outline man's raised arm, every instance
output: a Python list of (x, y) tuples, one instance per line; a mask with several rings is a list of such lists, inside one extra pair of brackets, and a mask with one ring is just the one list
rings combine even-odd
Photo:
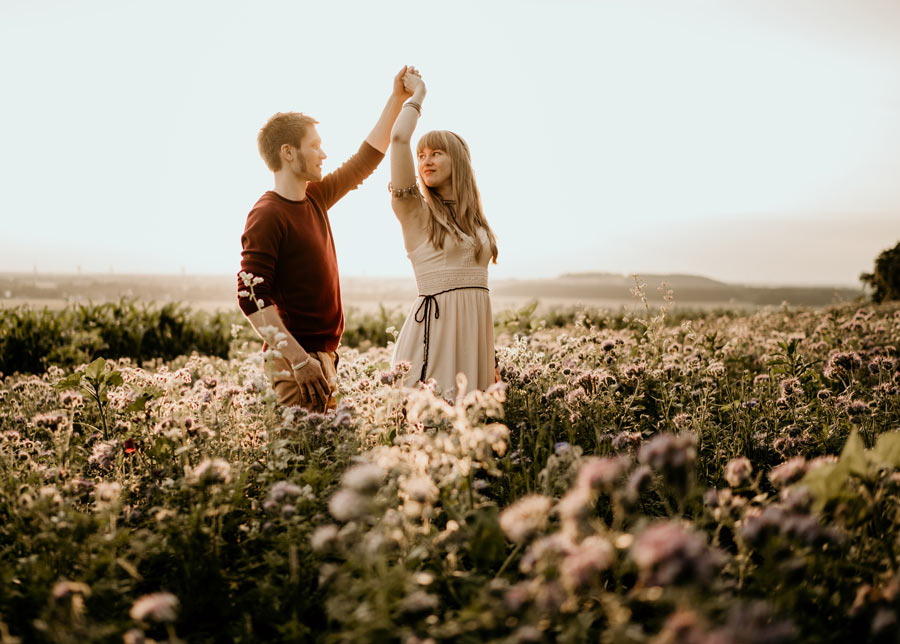
[(357, 153), (355, 154), (337, 169), (329, 174), (320, 182), (310, 184), (320, 197), (327, 210), (351, 190), (361, 185), (364, 179), (371, 175), (384, 156), (389, 146), (391, 129), (403, 106), (404, 101), (413, 94), (404, 87), (403, 78), (410, 68), (406, 66), (394, 77), (392, 92), (377, 122)]
[(389, 98), (379, 119), (366, 139), (371, 146), (383, 154), (387, 152), (390, 142), (390, 135), (392, 127), (402, 108), (404, 101), (412, 96), (412, 92), (408, 91), (404, 85), (403, 77), (411, 67), (404, 66), (394, 78), (392, 94)]

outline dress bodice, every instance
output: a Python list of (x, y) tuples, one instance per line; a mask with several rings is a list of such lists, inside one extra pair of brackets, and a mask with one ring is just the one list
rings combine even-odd
[(471, 236), (464, 236), (460, 240), (449, 234), (445, 236), (443, 249), (437, 249), (428, 238), (408, 255), (414, 269), (419, 295), (429, 295), (448, 290), (466, 287), (475, 287), (488, 288), (488, 265), (491, 255), (488, 233), (483, 229), (479, 229), (478, 234), (482, 243), (481, 257), (476, 259), (476, 242)]

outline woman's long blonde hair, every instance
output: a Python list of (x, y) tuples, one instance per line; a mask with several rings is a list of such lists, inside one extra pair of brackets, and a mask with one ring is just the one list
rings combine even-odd
[(452, 199), (444, 201), (437, 191), (430, 188), (421, 180), (422, 192), (430, 217), (429, 235), (432, 245), (442, 250), (446, 234), (449, 233), (461, 241), (463, 234), (470, 236), (476, 243), (476, 257), (480, 258), (483, 251), (483, 244), (477, 230), (483, 227), (488, 235), (492, 261), (496, 263), (498, 252), (495, 234), (488, 224), (484, 215), (480, 195), (472, 169), (469, 149), (464, 140), (453, 132), (442, 130), (436, 130), (425, 133), (417, 143), (417, 156), (426, 148), (445, 151), (451, 158), (451, 175)]

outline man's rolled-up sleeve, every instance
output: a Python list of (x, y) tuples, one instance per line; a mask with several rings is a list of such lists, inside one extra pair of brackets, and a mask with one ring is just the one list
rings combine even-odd
[(378, 151), (367, 142), (363, 142), (357, 153), (352, 156), (343, 164), (339, 168), (325, 176), (322, 181), (314, 184), (318, 189), (326, 209), (330, 208), (349, 191), (360, 186), (364, 180), (372, 174), (384, 157), (384, 154)]
[[(242, 248), (241, 271), (238, 275), (237, 283), (240, 308), (247, 316), (263, 308), (274, 304), (272, 297), (273, 293), (275, 269), (280, 245), (285, 233), (284, 227), (277, 213), (265, 208), (255, 208), (249, 213), (244, 233), (241, 238)], [(244, 273), (252, 275), (256, 284), (252, 285), (254, 297), (242, 296), (241, 292), (251, 291), (243, 279)]]

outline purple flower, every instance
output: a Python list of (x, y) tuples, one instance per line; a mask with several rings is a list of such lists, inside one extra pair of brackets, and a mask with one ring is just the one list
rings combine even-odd
[(732, 644), (731, 640), (719, 640), (711, 638), (704, 622), (698, 614), (688, 609), (681, 609), (670, 614), (658, 636), (653, 640), (654, 644)]
[(576, 551), (565, 558), (560, 566), (560, 575), (564, 585), (573, 591), (593, 583), (598, 579), (600, 574), (609, 568), (614, 559), (614, 549), (607, 540), (599, 536), (593, 535), (583, 540)]
[(639, 499), (642, 492), (646, 490), (652, 480), (652, 471), (647, 465), (641, 465), (632, 472), (626, 484), (626, 489), (625, 496), (628, 501), (634, 503)]
[(779, 644), (795, 641), (798, 634), (796, 629), (791, 621), (787, 619), (775, 619), (769, 606), (763, 601), (741, 603), (733, 607), (729, 612), (726, 625), (723, 629), (718, 630), (713, 634), (720, 637), (716, 641), (733, 642), (737, 644)]
[(841, 379), (850, 375), (857, 369), (862, 366), (862, 360), (859, 354), (855, 352), (848, 352), (834, 351), (829, 356), (823, 371), (823, 375), (829, 379)]
[(629, 449), (637, 446), (641, 443), (643, 436), (641, 432), (622, 432), (615, 435), (612, 440), (612, 448), (618, 451)]
[(567, 386), (563, 384), (558, 384), (552, 386), (544, 395), (545, 400), (559, 399), (563, 399), (565, 397), (567, 390)]
[(793, 377), (786, 378), (779, 383), (780, 395), (776, 402), (779, 406), (789, 407), (797, 404), (801, 402), (804, 396), (804, 390), (798, 378)]
[(708, 583), (721, 565), (721, 555), (707, 547), (703, 536), (675, 522), (663, 522), (650, 526), (637, 539), (631, 550), (631, 556), (637, 565), (644, 582), (650, 585), (669, 585), (693, 582)]
[(668, 485), (683, 492), (689, 484), (691, 472), (696, 460), (696, 438), (691, 434), (676, 435), (670, 434), (659, 434), (641, 446), (638, 453), (639, 461), (660, 472)]
[(827, 542), (840, 542), (840, 537), (836, 531), (824, 529), (812, 515), (790, 512), (778, 506), (769, 506), (758, 515), (747, 518), (739, 530), (739, 534), (746, 544), (754, 548), (758, 548), (765, 544), (771, 537), (780, 536), (793, 541), (798, 541), (813, 546), (820, 546)]

